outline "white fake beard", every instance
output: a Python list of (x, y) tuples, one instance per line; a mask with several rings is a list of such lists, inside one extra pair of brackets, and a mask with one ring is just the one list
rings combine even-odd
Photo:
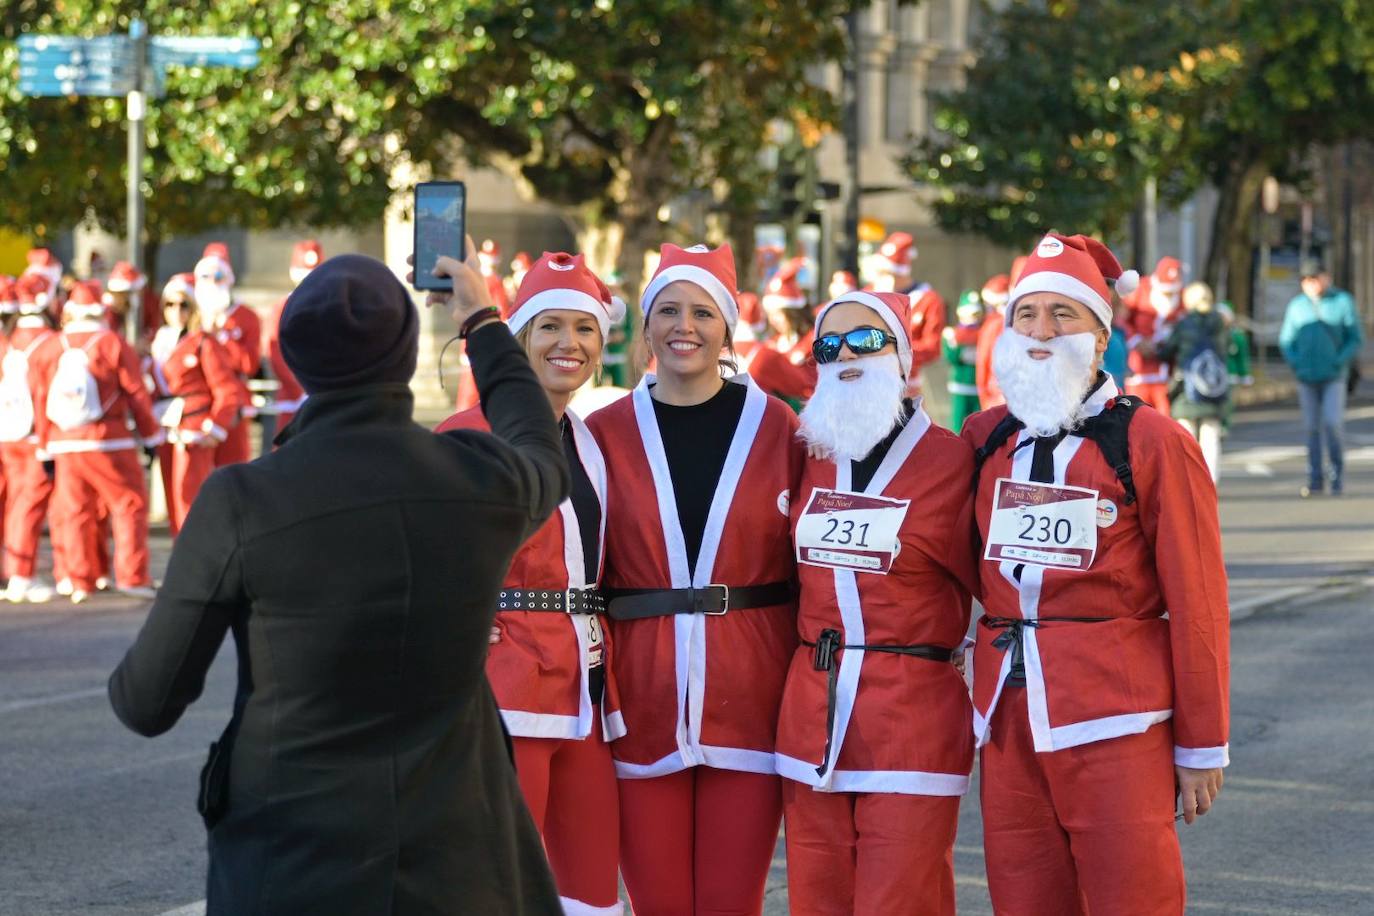
[[(807, 445), (817, 449), (833, 460), (857, 460), (865, 457), (883, 440), (902, 419), (906, 383), (897, 354), (885, 354), (852, 361), (818, 364), (818, 382), (814, 393), (799, 415), (800, 425), (798, 435)], [(863, 370), (858, 378), (846, 380), (839, 379), (840, 373), (852, 369)]]
[(1166, 318), (1170, 317), (1178, 307), (1181, 300), (1181, 294), (1177, 292), (1167, 293), (1152, 287), (1149, 298), (1151, 305), (1158, 314)]
[[(999, 336), (993, 353), (993, 369), (1010, 411), (1034, 436), (1049, 436), (1078, 427), (1083, 420), (1084, 398), (1094, 381), (1092, 369), (1095, 358), (1096, 334), (1088, 332), (1060, 336), (1042, 342), (1007, 328)], [(1031, 349), (1051, 350), (1052, 356), (1042, 360), (1033, 359), (1027, 352)]]
[(227, 312), (231, 302), (232, 294), (230, 288), (211, 283), (197, 283), (195, 287), (195, 294), (196, 304), (207, 326), (212, 326)]

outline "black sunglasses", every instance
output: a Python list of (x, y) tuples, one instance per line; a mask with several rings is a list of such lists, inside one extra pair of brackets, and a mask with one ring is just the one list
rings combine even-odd
[(812, 348), (816, 361), (823, 364), (835, 361), (839, 358), (842, 346), (847, 345), (855, 355), (867, 355), (879, 352), (891, 342), (895, 342), (895, 337), (889, 333), (874, 327), (859, 327), (842, 334), (828, 334), (818, 337), (814, 342)]

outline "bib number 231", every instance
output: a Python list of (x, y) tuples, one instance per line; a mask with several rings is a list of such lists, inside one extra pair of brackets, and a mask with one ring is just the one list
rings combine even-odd
[(1097, 547), (1096, 509), (1098, 492), (1090, 489), (1004, 479), (997, 480), (985, 552), (985, 559), (1064, 569), (1087, 569), (1092, 563)]
[(890, 570), (898, 550), (899, 531), (911, 501), (818, 488), (813, 491), (798, 521), (794, 537), (798, 562), (811, 565), (885, 574)]

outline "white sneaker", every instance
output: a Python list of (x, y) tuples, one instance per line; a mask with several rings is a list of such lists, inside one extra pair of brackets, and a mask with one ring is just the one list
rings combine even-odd
[(21, 603), (25, 601), (32, 583), (29, 577), (15, 576), (10, 578), (4, 593), (4, 599), (14, 603)]
[(70, 599), (73, 604), (80, 604), (86, 601), (89, 596), (85, 590), (79, 589), (74, 589), (70, 595)]
[(46, 603), (52, 600), (54, 593), (52, 588), (46, 585), (31, 585), (25, 594), (25, 600), (31, 603)]
[(55, 590), (57, 594), (66, 597), (70, 597), (74, 591), (74, 586), (72, 582), (69, 578), (63, 578), (56, 583)]
[(157, 593), (156, 589), (151, 585), (137, 585), (135, 586), (120, 586), (117, 590), (121, 593), (128, 596), (137, 598), (150, 600), (156, 597)]
[(100, 576), (95, 581), (95, 589), (98, 591), (104, 591), (109, 590), (111, 583), (110, 579), (105, 576)]

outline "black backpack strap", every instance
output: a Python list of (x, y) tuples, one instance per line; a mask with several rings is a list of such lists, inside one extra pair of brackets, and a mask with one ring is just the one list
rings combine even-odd
[(1022, 422), (1008, 412), (996, 425), (992, 430), (983, 445), (976, 449), (974, 455), (974, 470), (972, 484), (973, 493), (977, 495), (982, 468), (988, 458), (1000, 448), (1023, 427)]
[(1123, 395), (1115, 398), (1112, 407), (1085, 421), (1075, 434), (1093, 441), (1097, 446), (1125, 490), (1125, 504), (1130, 505), (1136, 502), (1137, 495), (1130, 463), (1128, 429), (1135, 412), (1145, 404), (1139, 398)]

